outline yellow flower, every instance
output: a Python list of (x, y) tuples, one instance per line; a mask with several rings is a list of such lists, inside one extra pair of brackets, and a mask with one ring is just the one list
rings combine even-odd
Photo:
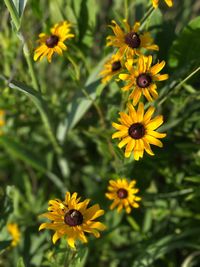
[[(152, 0), (153, 7), (156, 8), (158, 7), (159, 1), (160, 0)], [(166, 4), (170, 7), (174, 6), (173, 5), (173, 0), (165, 0)]]
[(133, 91), (128, 98), (133, 99), (133, 105), (137, 105), (139, 101), (142, 94), (145, 96), (148, 101), (152, 101), (158, 97), (156, 82), (158, 81), (162, 81), (168, 79), (168, 75), (166, 74), (161, 74), (163, 75), (157, 74), (164, 68), (165, 64), (165, 60), (152, 66), (152, 57), (151, 55), (147, 57), (142, 55), (143, 56), (140, 56), (138, 60), (137, 66), (135, 69), (133, 66), (133, 59), (128, 59), (126, 63), (125, 64), (126, 67), (129, 72), (129, 74), (121, 74), (120, 73), (119, 78), (124, 81), (127, 81), (127, 85), (122, 88), (123, 91), (127, 91), (134, 87)]
[(81, 242), (86, 243), (87, 239), (84, 232), (93, 234), (97, 239), (100, 235), (99, 230), (105, 230), (105, 225), (99, 222), (93, 221), (98, 217), (104, 214), (104, 211), (100, 208), (98, 204), (94, 205), (89, 208), (87, 208), (90, 201), (89, 199), (84, 200), (83, 202), (79, 202), (81, 198), (77, 198), (77, 193), (73, 193), (71, 196), (69, 192), (66, 192), (65, 200), (63, 201), (57, 199), (49, 201), (49, 205), (48, 212), (40, 215), (47, 218), (53, 222), (49, 223), (42, 223), (39, 228), (39, 230), (45, 229), (51, 229), (55, 231), (52, 240), (54, 245), (58, 239), (65, 235), (69, 246), (72, 248), (75, 248), (75, 241), (79, 239)]
[(120, 73), (121, 70), (123, 69), (121, 57), (118, 55), (113, 55), (104, 65), (104, 69), (100, 72), (100, 76), (102, 76), (102, 83), (106, 83), (110, 81), (113, 77)]
[(119, 48), (118, 52), (116, 53), (120, 56), (123, 56), (124, 54), (129, 58), (133, 58), (134, 55), (140, 55), (141, 53), (141, 49), (143, 48), (153, 50), (159, 50), (159, 48), (157, 45), (153, 44), (153, 40), (149, 32), (141, 33), (139, 31), (140, 23), (136, 22), (132, 28), (130, 26), (126, 20), (123, 20), (126, 30), (125, 32), (121, 29), (119, 25), (113, 20), (112, 21), (112, 25), (110, 25), (115, 35), (113, 36), (108, 36), (107, 39), (107, 46), (113, 46)]
[(136, 112), (135, 108), (129, 102), (128, 107), (128, 114), (122, 112), (118, 113), (120, 114), (119, 122), (122, 124), (112, 123), (113, 127), (118, 130), (117, 132), (112, 135), (112, 138), (117, 138), (122, 139), (118, 145), (119, 149), (126, 145), (125, 153), (125, 157), (129, 158), (133, 150), (134, 160), (138, 160), (143, 157), (144, 150), (150, 155), (154, 155), (151, 149), (150, 144), (152, 144), (161, 147), (163, 146), (162, 142), (157, 138), (163, 138), (167, 135), (164, 133), (160, 133), (155, 131), (163, 122), (163, 116), (159, 115), (152, 119), (151, 118), (156, 108), (150, 107), (144, 115), (144, 105), (141, 101)]
[(3, 130), (2, 132), (1, 127), (3, 127), (5, 124), (5, 117), (4, 119), (5, 115), (5, 111), (4, 110), (0, 110), (0, 135), (4, 134), (3, 133)]
[(17, 224), (15, 223), (11, 223), (7, 224), (7, 229), (12, 238), (11, 246), (13, 247), (17, 246), (18, 242), (19, 244), (21, 233), (20, 235), (20, 231)]
[(64, 43), (65, 40), (75, 37), (73, 36), (75, 35), (70, 33), (71, 24), (66, 21), (65, 21), (58, 24), (56, 24), (50, 29), (51, 33), (52, 34), (48, 35), (44, 33), (39, 34), (39, 38), (38, 43), (39, 41), (40, 45), (35, 51), (34, 55), (34, 59), (36, 62), (39, 58), (41, 60), (46, 56), (49, 62), (51, 62), (51, 59), (54, 52), (59, 53), (57, 54), (62, 55), (63, 50), (67, 50), (67, 46)]
[(108, 199), (113, 200), (114, 200), (110, 207), (111, 210), (115, 208), (117, 205), (117, 211), (119, 212), (124, 208), (128, 214), (129, 213), (130, 213), (132, 208), (137, 208), (140, 206), (137, 202), (141, 200), (141, 198), (136, 196), (136, 193), (140, 192), (139, 191), (139, 189), (135, 188), (136, 181), (134, 179), (130, 182), (125, 178), (120, 179), (120, 178), (116, 180), (110, 180), (109, 183), (108, 190), (109, 192), (105, 194)]

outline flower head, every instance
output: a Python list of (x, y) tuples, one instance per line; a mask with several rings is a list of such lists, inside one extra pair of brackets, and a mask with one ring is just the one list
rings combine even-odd
[(75, 248), (75, 241), (79, 240), (84, 243), (87, 243), (87, 239), (84, 232), (93, 234), (97, 239), (100, 235), (98, 231), (99, 230), (101, 231), (105, 229), (105, 225), (99, 222), (93, 221), (98, 217), (104, 214), (104, 211), (100, 208), (98, 204), (94, 205), (89, 208), (86, 208), (91, 200), (87, 199), (80, 203), (80, 198), (77, 198), (77, 193), (73, 193), (72, 195), (67, 191), (64, 202), (58, 199), (52, 200), (49, 201), (48, 212), (40, 215), (47, 218), (53, 222), (43, 223), (39, 226), (39, 230), (45, 229), (51, 229), (55, 231), (52, 239), (53, 243), (54, 243), (63, 236), (67, 236), (66, 237), (67, 242), (71, 248)]
[(106, 197), (111, 200), (113, 200), (113, 202), (110, 207), (111, 210), (115, 208), (117, 205), (117, 211), (119, 212), (124, 208), (128, 214), (129, 213), (130, 213), (132, 208), (137, 208), (140, 206), (137, 202), (141, 200), (142, 199), (135, 194), (139, 192), (139, 189), (135, 188), (136, 181), (134, 180), (130, 182), (125, 178), (120, 179), (120, 178), (116, 180), (111, 180), (109, 181), (108, 192), (106, 193)]
[(144, 150), (150, 155), (154, 155), (151, 149), (150, 144), (152, 144), (161, 147), (163, 146), (162, 142), (157, 138), (163, 138), (167, 135), (164, 133), (160, 133), (155, 131), (163, 122), (163, 117), (160, 115), (152, 119), (151, 118), (156, 108), (150, 107), (144, 114), (144, 103), (140, 102), (136, 111), (133, 105), (129, 103), (128, 106), (128, 114), (122, 112), (118, 113), (120, 114), (119, 122), (122, 124), (112, 123), (113, 127), (119, 131), (113, 133), (112, 138), (117, 138), (122, 139), (118, 145), (119, 149), (126, 145), (125, 153), (125, 157), (129, 158), (133, 150), (134, 160), (138, 160), (143, 157)]
[(127, 58), (133, 58), (134, 55), (140, 55), (141, 53), (141, 49), (143, 48), (153, 50), (159, 50), (158, 46), (154, 44), (153, 45), (153, 40), (149, 33), (148, 32), (142, 33), (139, 32), (140, 23), (136, 22), (132, 28), (131, 27), (126, 20), (123, 20), (126, 30), (127, 31), (123, 31), (117, 23), (113, 20), (112, 21), (112, 25), (110, 25), (114, 33), (114, 36), (108, 36), (107, 39), (107, 46), (113, 46), (119, 48), (117, 55), (122, 56), (125, 54)]
[(120, 56), (118, 55), (113, 55), (104, 65), (104, 69), (100, 72), (100, 76), (102, 76), (102, 83), (106, 83), (110, 81), (111, 79), (122, 71), (123, 67), (122, 60)]
[(46, 56), (49, 62), (51, 62), (51, 59), (54, 53), (54, 52), (60, 54), (58, 55), (62, 55), (63, 50), (67, 50), (67, 46), (64, 43), (65, 40), (69, 39), (74, 37), (74, 34), (70, 33), (71, 24), (66, 21), (56, 24), (52, 27), (50, 31), (51, 33), (50, 35), (43, 33), (39, 34), (39, 38), (38, 43), (39, 41), (40, 45), (35, 51), (34, 55), (34, 59), (36, 62), (39, 58), (41, 60)]
[[(157, 8), (159, 4), (159, 0), (152, 0), (153, 7), (156, 8)], [(174, 6), (173, 5), (173, 0), (165, 0), (166, 4), (170, 7)]]
[(7, 225), (7, 230), (11, 236), (12, 238), (11, 246), (13, 247), (17, 246), (18, 242), (19, 244), (21, 233), (20, 235), (20, 231), (17, 224), (15, 223), (10, 223), (8, 224)]
[(156, 82), (158, 81), (162, 81), (168, 79), (168, 74), (159, 74), (159, 72), (163, 69), (165, 65), (165, 61), (164, 60), (152, 66), (152, 57), (151, 55), (147, 57), (142, 55), (138, 58), (138, 62), (136, 68), (134, 68), (133, 63), (133, 59), (128, 59), (125, 65), (129, 73), (130, 74), (121, 74), (120, 73), (119, 78), (124, 81), (127, 81), (127, 83), (122, 89), (123, 91), (127, 91), (134, 87), (133, 91), (132, 92), (128, 98), (133, 99), (133, 105), (137, 105), (139, 101), (142, 94), (145, 96), (148, 101), (152, 101), (158, 97)]

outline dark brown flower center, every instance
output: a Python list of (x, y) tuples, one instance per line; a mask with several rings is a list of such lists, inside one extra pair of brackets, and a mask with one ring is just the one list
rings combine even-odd
[(50, 48), (52, 48), (56, 46), (59, 40), (58, 36), (54, 35), (49, 36), (46, 40), (46, 45)]
[(127, 197), (128, 195), (128, 193), (126, 189), (120, 188), (117, 192), (118, 197), (121, 199), (123, 199)]
[(140, 45), (141, 41), (138, 34), (134, 32), (130, 32), (126, 34), (125, 37), (125, 43), (130, 47), (134, 49), (134, 48), (138, 48)]
[(121, 69), (121, 65), (120, 61), (114, 61), (112, 64), (112, 69), (113, 73), (115, 71), (117, 71)]
[(65, 215), (64, 218), (64, 222), (70, 226), (74, 226), (81, 225), (83, 222), (83, 216), (78, 210), (72, 209), (73, 210), (69, 210)]
[(147, 87), (151, 84), (152, 80), (151, 76), (148, 74), (145, 73), (141, 74), (138, 76), (136, 81), (138, 86), (142, 88), (143, 88)]
[(134, 139), (141, 139), (145, 134), (145, 129), (143, 125), (144, 124), (139, 123), (135, 123), (131, 125), (128, 131), (129, 135), (130, 136)]

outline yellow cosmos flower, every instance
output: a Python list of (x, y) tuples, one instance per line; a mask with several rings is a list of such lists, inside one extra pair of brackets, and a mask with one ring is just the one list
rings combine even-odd
[(151, 149), (150, 144), (152, 144), (161, 147), (163, 146), (162, 142), (157, 138), (163, 138), (167, 135), (164, 133), (160, 133), (155, 131), (163, 122), (163, 116), (159, 115), (152, 119), (151, 118), (156, 108), (150, 107), (144, 115), (144, 103), (140, 102), (136, 111), (133, 105), (129, 103), (128, 106), (128, 114), (122, 112), (118, 113), (120, 114), (119, 122), (122, 124), (112, 123), (113, 127), (118, 130), (117, 132), (112, 135), (112, 138), (117, 138), (122, 139), (118, 145), (119, 149), (126, 145), (125, 153), (125, 157), (129, 158), (133, 150), (133, 155), (135, 160), (138, 160), (143, 157), (144, 150), (150, 155), (154, 155)]
[(116, 180), (110, 180), (109, 183), (108, 189), (108, 193), (105, 194), (108, 199), (113, 200), (113, 202), (110, 207), (111, 210), (117, 207), (117, 211), (120, 212), (124, 208), (128, 214), (129, 213), (130, 213), (132, 208), (137, 208), (140, 206), (137, 202), (141, 200), (142, 199), (135, 194), (139, 192), (139, 189), (135, 188), (136, 181), (134, 180), (130, 182), (125, 178), (120, 179), (120, 178)]
[(13, 247), (17, 246), (18, 242), (19, 243), (21, 235), (20, 231), (17, 224), (15, 223), (9, 223), (7, 226), (7, 230), (11, 236), (12, 238), (11, 246)]
[(104, 211), (100, 208), (98, 204), (94, 205), (89, 208), (86, 208), (91, 200), (87, 199), (80, 203), (80, 198), (77, 198), (77, 193), (73, 193), (71, 196), (69, 192), (67, 192), (64, 201), (58, 200), (60, 199), (50, 200), (49, 203), (48, 212), (40, 215), (47, 218), (53, 222), (49, 223), (42, 223), (39, 228), (39, 230), (45, 229), (51, 229), (55, 231), (52, 240), (55, 245), (57, 240), (61, 238), (62, 236), (66, 236), (67, 243), (71, 248), (75, 248), (75, 241), (79, 239), (81, 242), (86, 243), (87, 239), (84, 232), (93, 234), (97, 239), (100, 235), (98, 231), (105, 230), (105, 225), (99, 222), (93, 221), (98, 217), (104, 214)]
[(153, 44), (153, 40), (149, 32), (141, 33), (139, 31), (140, 23), (136, 22), (132, 28), (131, 27), (126, 20), (123, 20), (126, 31), (124, 32), (117, 23), (113, 20), (112, 21), (112, 25), (110, 25), (115, 35), (113, 36), (108, 36), (107, 39), (107, 46), (113, 46), (119, 48), (118, 52), (116, 53), (120, 56), (123, 56), (124, 54), (129, 58), (133, 58), (134, 55), (140, 55), (141, 53), (141, 49), (143, 48), (153, 50), (159, 50), (159, 48), (157, 45)]
[(104, 69), (100, 72), (100, 76), (104, 77), (101, 79), (102, 83), (106, 83), (110, 81), (113, 77), (120, 73), (123, 68), (122, 60), (120, 56), (118, 55), (113, 55), (104, 65)]
[(40, 45), (35, 51), (34, 56), (34, 60), (37, 61), (38, 59), (41, 60), (46, 56), (49, 62), (51, 62), (52, 54), (53, 56), (54, 52), (60, 54), (58, 55), (62, 55), (63, 51), (63, 50), (67, 50), (67, 46), (64, 43), (65, 40), (75, 37), (73, 36), (75, 35), (70, 33), (71, 24), (66, 21), (56, 24), (52, 27), (50, 31), (51, 33), (52, 34), (48, 35), (44, 33), (39, 34), (39, 38), (38, 43), (39, 41)]
[[(153, 7), (156, 8), (157, 8), (159, 4), (159, 0), (152, 0)], [(174, 6), (173, 5), (173, 0), (165, 0), (166, 4), (170, 7)]]
[(4, 134), (3, 133), (3, 132), (1, 128), (2, 127), (5, 125), (5, 111), (4, 110), (0, 110), (0, 135)]
[(158, 81), (162, 81), (168, 79), (168, 74), (161, 74), (163, 75), (158, 74), (164, 67), (165, 66), (165, 62), (164, 60), (152, 66), (152, 57), (151, 55), (147, 57), (145, 56), (140, 56), (138, 60), (137, 66), (135, 69), (133, 66), (133, 59), (128, 59), (126, 63), (125, 64), (126, 67), (129, 72), (129, 74), (121, 74), (120, 73), (119, 78), (124, 81), (127, 81), (127, 85), (122, 88), (123, 91), (127, 91), (134, 87), (133, 91), (128, 98), (133, 99), (133, 105), (137, 105), (139, 101), (142, 94), (145, 96), (148, 101), (152, 101), (158, 97), (156, 82)]

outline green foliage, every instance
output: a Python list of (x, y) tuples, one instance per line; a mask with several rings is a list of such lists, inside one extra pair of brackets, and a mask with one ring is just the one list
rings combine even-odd
[[(198, 1), (186, 0), (174, 0), (174, 7), (168, 9), (164, 1), (160, 0), (160, 7), (152, 12), (150, 16), (144, 20), (144, 16), (150, 6), (150, 0), (124, 1), (64, 0), (41, 1), (5, 0), (0, 2), (0, 14), (2, 19), (0, 35), (0, 109), (5, 110), (5, 125), (0, 128), (0, 217), (0, 267), (44, 267), (82, 267), (86, 266), (133, 267), (196, 267), (200, 265), (200, 211), (199, 207), (200, 195), (200, 148), (200, 123), (199, 116), (200, 108), (199, 79), (200, 59), (199, 48), (200, 22)], [(158, 114), (163, 114), (165, 122), (160, 130), (167, 133), (162, 149), (153, 147), (156, 156), (152, 157), (145, 154), (142, 160), (135, 162), (133, 158), (125, 159), (123, 152), (111, 138), (113, 131), (112, 122), (117, 121), (118, 113), (126, 108), (127, 95), (121, 93), (121, 83), (113, 80), (107, 85), (102, 84), (99, 73), (114, 50), (105, 46), (106, 38), (112, 32), (107, 26), (113, 18), (118, 22), (127, 16), (133, 24), (135, 20), (143, 21), (142, 28), (151, 32), (160, 48), (159, 52), (154, 54), (154, 60), (167, 60), (163, 73), (169, 73), (170, 78), (158, 85), (159, 98), (153, 103)], [(47, 210), (48, 200), (56, 198), (63, 199), (67, 190), (71, 192), (78, 192), (82, 199), (90, 198), (92, 204), (97, 203), (106, 211), (102, 219), (107, 228), (98, 239), (88, 235), (88, 244), (78, 244), (77, 251), (70, 250), (64, 238), (53, 245), (51, 239), (52, 231), (37, 231), (43, 220), (38, 216)], [(63, 20), (70, 20), (75, 38), (66, 42), (68, 49), (61, 57), (54, 54), (51, 65), (44, 59), (40, 62), (32, 62), (33, 55), (39, 33), (48, 31), (53, 24)], [(105, 196), (109, 179), (124, 177), (136, 180), (142, 199), (140, 209), (134, 209), (130, 215), (109, 210), (110, 201)], [(10, 246), (12, 239), (5, 225), (13, 222), (18, 224), (21, 233), (20, 242), (15, 248)]]
[(182, 68), (183, 65), (187, 65), (186, 72), (188, 68), (192, 69), (193, 66), (199, 66), (200, 62), (200, 60), (198, 56), (199, 51), (200, 41), (198, 37), (200, 33), (200, 17), (197, 17), (191, 21), (190, 22), (183, 30), (176, 40), (174, 42), (171, 48), (171, 52), (169, 62), (170, 66), (176, 68)]

